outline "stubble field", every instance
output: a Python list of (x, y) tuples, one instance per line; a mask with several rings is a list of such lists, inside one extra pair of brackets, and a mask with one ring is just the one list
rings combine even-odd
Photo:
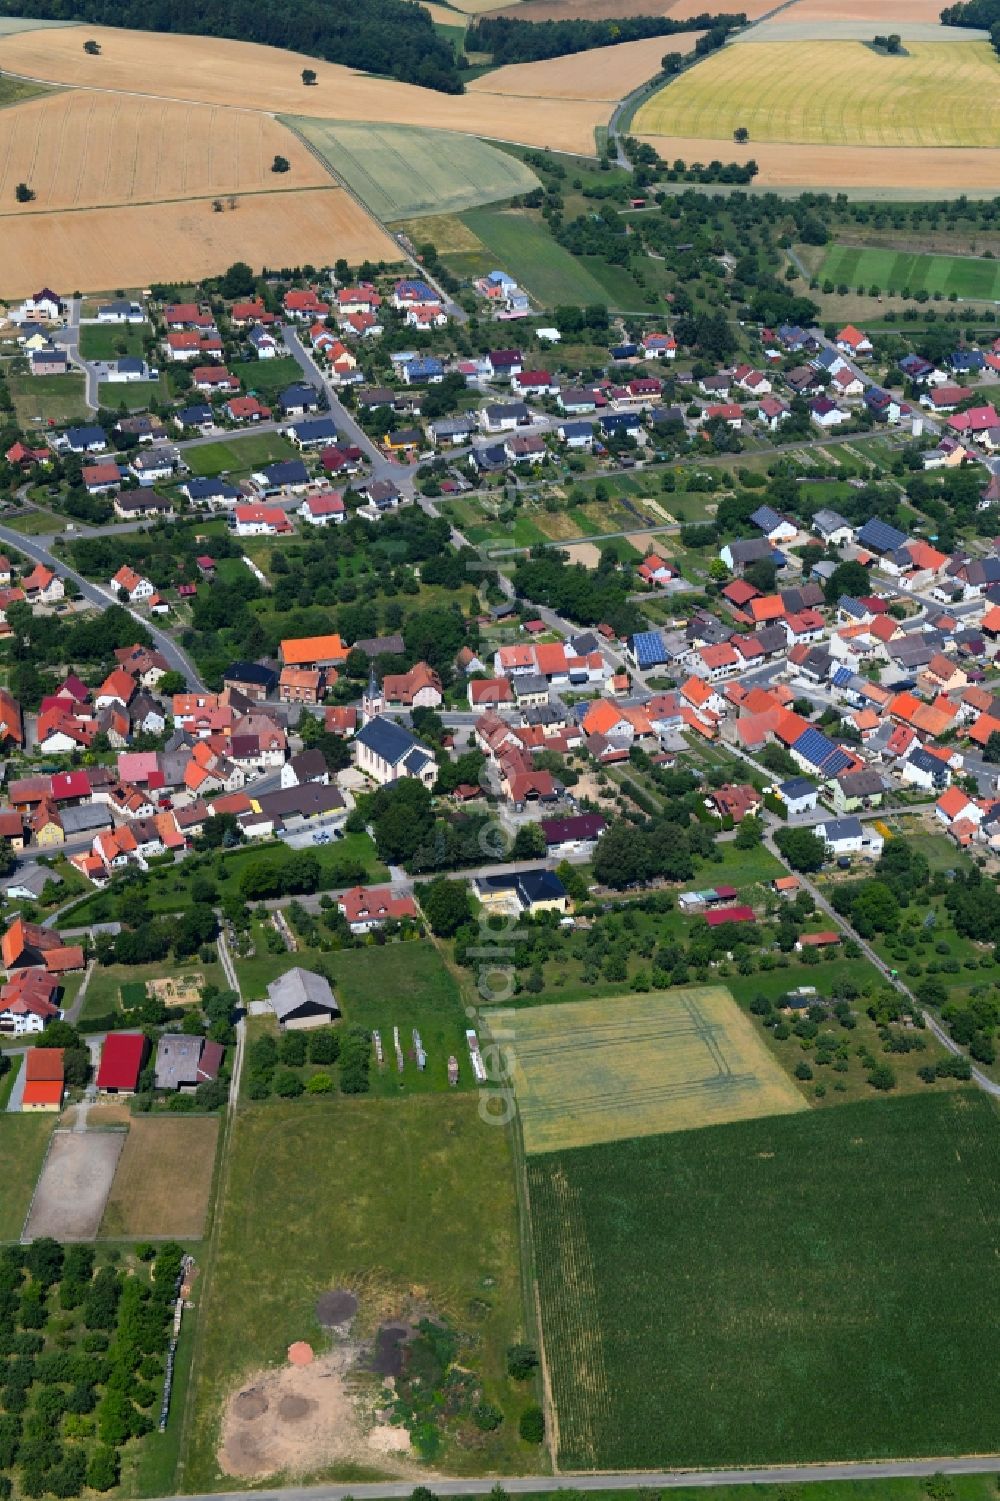
[(614, 103), (658, 74), (664, 51), (692, 52), (702, 32), (691, 31), (668, 38), (660, 37), (619, 44), (540, 61), (507, 65), (473, 80), (468, 86), (471, 95), (507, 95), (530, 99), (602, 101)]
[(662, 89), (640, 109), (633, 124), (637, 134), (730, 140), (738, 126), (749, 129), (752, 154), (760, 141), (845, 146), (920, 147), (991, 147), (1000, 139), (1000, 91), (997, 87), (997, 62), (987, 42), (948, 43), (947, 47), (912, 42), (905, 57), (882, 56), (861, 42), (784, 42), (724, 48)]
[(137, 1237), (142, 1239), (173, 1238), (186, 1241), (202, 1238), (209, 1204), (219, 1127), (219, 1116), (135, 1116), (130, 1119), (128, 1133), (116, 1171), (100, 1229), (101, 1238)]
[[(266, 114), (87, 91), (60, 91), (28, 104), (0, 112), (0, 200), (8, 217), (53, 210), (204, 197), (232, 193), (327, 184), (329, 175), (295, 137)], [(37, 194), (34, 203), (14, 209), (14, 185), (24, 179)], [(277, 154), (289, 160), (291, 171), (279, 176), (270, 170)]]
[(1000, 1444), (1000, 1382), (984, 1331), (1000, 1300), (1000, 1162), (995, 1105), (975, 1090), (918, 1095), (531, 1157), (528, 1166), (546, 1349), (558, 1419), (560, 1462), (568, 1469), (692, 1468), (995, 1452)]
[(545, 1152), (806, 1109), (802, 1095), (764, 1047), (730, 995), (720, 987), (703, 987), (520, 1009), (513, 1024), (516, 1091), (526, 1151)]
[[(536, 98), (520, 107), (503, 96), (450, 96), (398, 82), (372, 77), (301, 54), (249, 43), (204, 37), (136, 32), (116, 28), (67, 26), (42, 33), (28, 32), (0, 38), (0, 68), (50, 81), (128, 93), (140, 85), (147, 95), (288, 114), (358, 122), (401, 124), (456, 131), (594, 156), (594, 129), (606, 123), (610, 111), (599, 100)], [(317, 72), (317, 86), (304, 88), (300, 76), (304, 66)], [(82, 44), (88, 37), (99, 42), (100, 57), (85, 55)]]
[(57, 285), (93, 290), (146, 285), (151, 281), (197, 280), (243, 258), (259, 266), (280, 267), (292, 264), (324, 264), (339, 255), (354, 263), (365, 259), (395, 261), (400, 255), (393, 241), (344, 190), (332, 187), (237, 197), (236, 208), (214, 213), (210, 200), (40, 214), (4, 220), (0, 240), (0, 288), (7, 297), (26, 296), (38, 282), (38, 266), (45, 266), (46, 279)]

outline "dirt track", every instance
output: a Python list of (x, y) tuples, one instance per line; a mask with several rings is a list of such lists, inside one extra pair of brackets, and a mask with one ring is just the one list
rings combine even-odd
[(80, 1133), (57, 1131), (53, 1135), (36, 1190), (26, 1228), (26, 1236), (31, 1239), (48, 1236), (60, 1241), (90, 1241), (96, 1237), (126, 1134), (123, 1130)]

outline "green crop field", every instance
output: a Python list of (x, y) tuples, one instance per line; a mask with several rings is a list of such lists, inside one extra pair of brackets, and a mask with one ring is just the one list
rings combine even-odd
[(1000, 301), (1000, 261), (939, 254), (913, 254), (887, 249), (855, 247), (834, 244), (826, 253), (819, 273), (820, 279), (850, 286), (878, 286), (882, 293), (904, 291), (948, 294), (955, 293), (959, 298)]
[[(204, 1490), (221, 1483), (215, 1447), (222, 1406), (252, 1374), (283, 1361), (290, 1341), (308, 1339), (321, 1354), (330, 1343), (317, 1324), (315, 1306), (320, 1292), (343, 1285), (360, 1299), (355, 1331), (368, 1338), (383, 1319), (408, 1312), (445, 1318), (473, 1340), (467, 1362), (482, 1378), (487, 1397), (504, 1411), (502, 1426), (442, 1449), (439, 1468), (454, 1474), (524, 1471), (538, 1463), (538, 1452), (517, 1439), (517, 1415), (530, 1397), (505, 1376), (507, 1346), (523, 1338), (515, 1194), (508, 1133), (480, 1120), (477, 1097), (467, 1093), (398, 1100), (316, 1099), (243, 1107), (236, 1116), (218, 1212), (218, 1248), (199, 1294), (193, 1423), (189, 1425), (183, 1488)], [(373, 1478), (384, 1470), (375, 1450), (358, 1453), (351, 1479)], [(309, 1463), (303, 1451), (295, 1464)]]
[(725, 47), (671, 81), (640, 108), (632, 125), (637, 134), (732, 140), (734, 129), (749, 129), (751, 153), (754, 142), (931, 147), (954, 146), (995, 146), (1000, 130), (1000, 91), (996, 86), (996, 60), (988, 42), (907, 43), (905, 57), (878, 53), (861, 41), (818, 40)]
[(498, 266), (508, 272), (543, 304), (578, 303), (608, 303), (608, 292), (576, 258), (554, 240), (543, 223), (524, 212), (475, 209), (462, 214), (462, 220), (492, 253)]
[(249, 471), (261, 464), (266, 464), (295, 456), (296, 451), (291, 443), (277, 432), (255, 433), (250, 432), (243, 435), (234, 435), (228, 439), (191, 448), (186, 451), (185, 459), (192, 473), (197, 476), (215, 476), (225, 471)]
[(990, 1342), (983, 1338), (1000, 1298), (1000, 1160), (996, 1106), (974, 1090), (916, 1095), (528, 1158), (528, 1168), (546, 1342), (564, 1467), (609, 1469), (736, 1466), (996, 1452), (1000, 1444), (998, 1384)]
[(378, 218), (387, 221), (437, 214), (505, 200), (539, 187), (535, 174), (515, 157), (473, 137), (446, 132), (389, 125), (349, 124), (290, 116), (285, 121), (298, 131)]
[(544, 1152), (806, 1109), (804, 1098), (754, 1032), (752, 1024), (722, 987), (700, 987), (537, 1007), (518, 1012), (512, 1029), (516, 1092), (527, 1152)]

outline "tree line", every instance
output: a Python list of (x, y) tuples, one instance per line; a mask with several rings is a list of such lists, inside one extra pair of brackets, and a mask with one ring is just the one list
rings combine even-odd
[(292, 7), (279, 0), (24, 0), (0, 0), (0, 13), (151, 31), (231, 38), (293, 51), (451, 94), (464, 92), (453, 47), (436, 33), (429, 12), (404, 0), (367, 0), (360, 6), (331, 6), (320, 0), (300, 0)]
[(960, 2), (945, 8), (940, 17), (942, 24), (988, 30), (995, 50), (1000, 56), (1000, 0), (960, 0)]
[(706, 12), (695, 17), (673, 20), (668, 17), (643, 15), (616, 19), (587, 20), (581, 19), (537, 22), (506, 17), (481, 18), (470, 27), (466, 41), (467, 51), (491, 53), (496, 65), (541, 60), (626, 42), (699, 30), (722, 34), (723, 41), (729, 31), (745, 24), (746, 17), (744, 13), (714, 15)]

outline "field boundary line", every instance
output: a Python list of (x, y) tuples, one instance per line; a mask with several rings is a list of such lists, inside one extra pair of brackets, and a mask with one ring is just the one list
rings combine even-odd
[[(149, 200), (126, 200), (115, 203), (104, 203), (39, 209), (26, 216), (28, 220), (72, 213), (87, 213), (156, 207), (199, 202), (210, 202), (219, 197), (245, 199), (307, 193), (329, 193), (337, 190), (340, 185), (335, 182), (328, 185), (320, 184), (240, 190), (231, 194), (222, 190), (208, 193)], [(25, 223), (25, 216), (14, 211), (0, 211), (0, 219), (15, 218)], [(364, 211), (374, 218), (368, 209)]]

